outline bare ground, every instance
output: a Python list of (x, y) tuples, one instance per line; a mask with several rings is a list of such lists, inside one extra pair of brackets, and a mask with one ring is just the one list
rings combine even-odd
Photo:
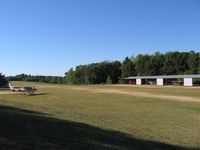
[(121, 90), (115, 89), (102, 89), (104, 88), (99, 89), (95, 89), (80, 87), (74, 87), (70, 89), (79, 90), (85, 90), (89, 92), (98, 93), (104, 93), (121, 94), (130, 96), (141, 97), (154, 98), (158, 99), (171, 100), (179, 101), (190, 102), (200, 102), (200, 98), (191, 97), (187, 96), (181, 96), (167, 95), (159, 94), (155, 94), (144, 92), (134, 92), (133, 90), (133, 92)]
[(159, 94), (159, 95), (143, 92), (130, 92), (119, 90), (97, 90), (97, 92), (102, 93), (108, 93), (123, 94), (131, 96), (141, 97), (156, 98), (160, 99), (173, 100), (179, 101), (194, 102), (200, 102), (200, 98), (189, 97), (181, 96), (165, 95), (163, 95)]

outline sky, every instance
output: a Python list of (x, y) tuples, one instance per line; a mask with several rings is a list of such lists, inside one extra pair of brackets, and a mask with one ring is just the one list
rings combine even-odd
[(151, 54), (157, 51), (164, 53), (168, 51), (188, 51), (193, 50), (199, 53), (200, 49), (200, 0), (0, 0), (0, 71), (7, 76), (25, 73), (35, 75), (54, 75), (62, 76), (72, 67), (82, 64), (86, 64), (108, 60), (112, 61), (117, 60), (122, 61), (127, 56), (135, 56), (138, 54)]

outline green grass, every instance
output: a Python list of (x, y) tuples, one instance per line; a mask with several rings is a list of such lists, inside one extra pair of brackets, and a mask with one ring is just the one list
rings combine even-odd
[[(13, 84), (22, 86), (29, 85), (35, 85), (39, 87), (38, 95), (34, 96), (24, 96), (23, 94), (7, 95), (0, 95), (0, 149), (11, 149), (143, 149), (200, 149), (200, 103), (190, 102), (184, 102), (169, 100), (140, 97), (122, 94), (110, 93), (101, 93), (95, 92), (95, 89), (112, 89), (133, 92), (144, 92), (154, 94), (160, 94), (182, 96), (200, 98), (200, 89), (196, 88), (167, 88), (120, 86), (106, 85), (84, 86), (73, 86), (20, 82), (14, 82)], [(76, 88), (87, 88), (86, 90)]]

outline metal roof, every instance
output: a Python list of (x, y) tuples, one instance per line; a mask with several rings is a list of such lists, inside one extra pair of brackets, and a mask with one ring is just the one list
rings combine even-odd
[(154, 79), (161, 78), (168, 79), (183, 78), (200, 78), (200, 74), (197, 74), (193, 75), (169, 75), (155, 76), (131, 76), (124, 79)]

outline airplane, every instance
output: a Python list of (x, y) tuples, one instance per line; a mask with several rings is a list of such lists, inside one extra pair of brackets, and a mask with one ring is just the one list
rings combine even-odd
[(9, 87), (11, 91), (16, 92), (24, 92), (25, 95), (26, 93), (30, 95), (35, 95), (35, 92), (39, 90), (35, 87), (34, 86), (30, 87), (22, 87), (12, 86), (9, 82)]

